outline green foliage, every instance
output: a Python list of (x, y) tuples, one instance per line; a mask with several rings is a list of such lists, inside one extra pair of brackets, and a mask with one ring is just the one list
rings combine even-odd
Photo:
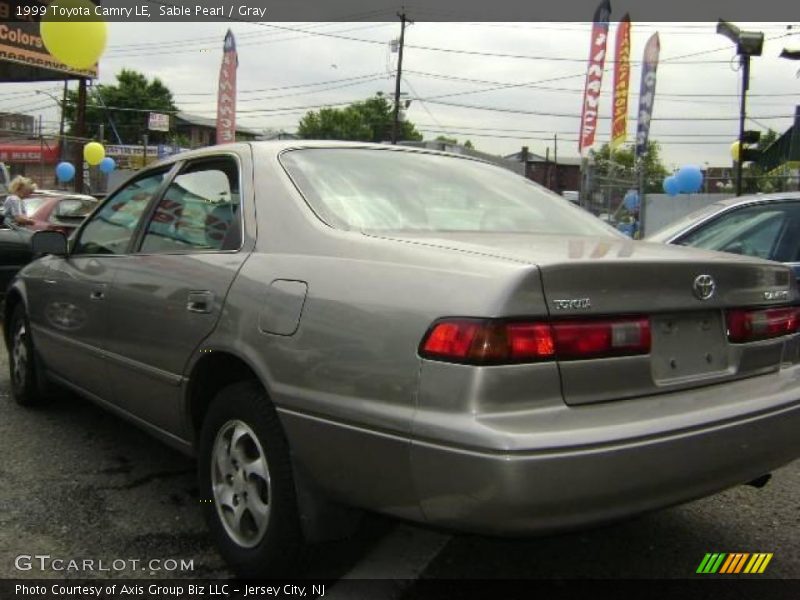
[[(622, 147), (612, 151), (610, 147), (606, 142), (598, 151), (591, 150), (590, 154), (595, 162), (595, 172), (597, 176), (623, 181), (635, 185), (637, 178), (635, 167), (635, 147), (631, 145)], [(663, 165), (660, 153), (660, 145), (654, 141), (648, 141), (646, 151), (643, 157), (643, 163), (645, 170), (645, 193), (661, 192), (664, 178), (668, 175), (668, 169)]]
[(176, 132), (170, 132), (167, 137), (166, 143), (170, 145), (176, 146), (184, 148), (189, 148), (191, 144), (190, 138), (184, 134), (180, 134)]
[[(101, 84), (87, 89), (86, 127), (85, 135), (103, 142), (117, 142), (108, 118), (113, 121), (123, 144), (140, 144), (143, 134), (148, 134), (149, 144), (169, 143), (174, 135), (167, 132), (156, 132), (147, 130), (148, 111), (172, 113), (177, 110), (170, 91), (157, 77), (151, 81), (143, 74), (133, 70), (123, 69), (116, 76), (117, 81), (116, 85)], [(69, 135), (75, 135), (78, 93), (75, 89), (68, 93), (65, 115)], [(105, 110), (102, 105), (140, 110), (119, 110), (112, 108)], [(99, 132), (101, 123), (104, 127), (103, 140), (99, 139)]]
[[(343, 108), (324, 108), (317, 111), (310, 111), (301, 119), (298, 128), (298, 134), (305, 139), (320, 139), (380, 142), (391, 139), (393, 116), (392, 104), (380, 94), (364, 101), (355, 103)], [(422, 140), (422, 136), (409, 121), (401, 122), (398, 140)]]
[[(742, 190), (744, 194), (763, 193), (783, 192), (787, 174), (788, 176), (792, 171), (785, 166), (768, 174), (767, 171), (756, 162), (744, 164), (742, 180)], [(762, 134), (756, 147), (761, 153), (778, 139), (778, 135), (776, 131), (769, 129), (767, 132)]]

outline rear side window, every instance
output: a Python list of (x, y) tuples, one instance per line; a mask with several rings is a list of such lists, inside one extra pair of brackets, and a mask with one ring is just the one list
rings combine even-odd
[(241, 219), (238, 168), (233, 158), (217, 158), (190, 163), (176, 176), (155, 208), (147, 227), (140, 251), (144, 253), (171, 253), (180, 252), (236, 250), (241, 244)]
[(690, 233), (677, 242), (682, 245), (782, 261), (791, 261), (797, 250), (797, 231), (800, 218), (800, 205), (793, 203), (766, 203), (735, 210), (725, 214)]
[(476, 161), (427, 153), (359, 148), (296, 149), (283, 154), (280, 160), (314, 212), (324, 221), (334, 227), (347, 230), (390, 231), (530, 232), (544, 234), (619, 237), (618, 233), (585, 211), (572, 205), (561, 197), (508, 170)]
[(56, 219), (62, 219), (66, 220), (73, 219), (83, 219), (94, 210), (98, 203), (96, 200), (89, 198), (65, 198), (59, 201), (52, 215)]

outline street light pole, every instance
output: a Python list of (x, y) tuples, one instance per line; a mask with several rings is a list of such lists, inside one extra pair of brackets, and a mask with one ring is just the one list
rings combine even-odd
[(745, 133), (744, 126), (746, 115), (746, 95), (749, 87), (750, 65), (750, 57), (755, 56), (761, 56), (763, 47), (764, 37), (763, 32), (749, 31), (743, 31), (735, 25), (720, 19), (718, 22), (716, 32), (736, 44), (737, 54), (740, 58), (740, 64), (742, 68), (742, 86), (740, 110), (739, 135), (738, 142), (739, 146), (736, 179), (736, 196), (740, 196), (742, 192), (742, 186), (743, 164), (747, 154), (744, 147), (745, 141)]
[(736, 184), (736, 196), (742, 196), (742, 184), (744, 156), (744, 144), (746, 112), (746, 97), (749, 87), (750, 65), (750, 56), (743, 54), (739, 56), (742, 69), (742, 82), (740, 106), (739, 133), (738, 139), (739, 141), (739, 154), (737, 163)]

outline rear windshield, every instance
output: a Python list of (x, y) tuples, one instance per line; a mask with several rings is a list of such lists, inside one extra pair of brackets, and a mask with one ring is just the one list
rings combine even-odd
[(281, 162), (315, 213), (328, 224), (339, 229), (365, 231), (427, 231), (516, 232), (579, 235), (618, 236), (615, 231), (585, 211), (532, 182), (505, 169), (472, 160), (425, 153), (372, 149), (329, 148), (295, 150), (282, 154)]
[(60, 201), (56, 209), (56, 217), (63, 219), (82, 219), (92, 212), (99, 202), (92, 198), (66, 198)]
[(23, 200), (23, 210), (26, 216), (30, 216), (34, 214), (48, 199), (44, 197), (30, 197)]

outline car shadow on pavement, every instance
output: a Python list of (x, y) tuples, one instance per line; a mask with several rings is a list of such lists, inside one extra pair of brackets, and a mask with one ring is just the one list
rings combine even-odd
[[(119, 417), (69, 391), (60, 390), (50, 403), (32, 410), (16, 406), (6, 391), (0, 398), (0, 443), (7, 461), (0, 469), (0, 478), (9, 482), (0, 491), (0, 577), (133, 577), (226, 578), (234, 576), (215, 549), (202, 518), (195, 478), (196, 463)], [(356, 532), (348, 539), (316, 544), (307, 551), (300, 576), (318, 579), (336, 579), (346, 572), (393, 526), (388, 520), (367, 514)], [(12, 557), (22, 552), (65, 557), (93, 557), (109, 563), (119, 558), (192, 560), (191, 572), (156, 572), (138, 567), (113, 573), (91, 572), (21, 573), (13, 569)], [(7, 380), (0, 380), (0, 389), (7, 388)]]

